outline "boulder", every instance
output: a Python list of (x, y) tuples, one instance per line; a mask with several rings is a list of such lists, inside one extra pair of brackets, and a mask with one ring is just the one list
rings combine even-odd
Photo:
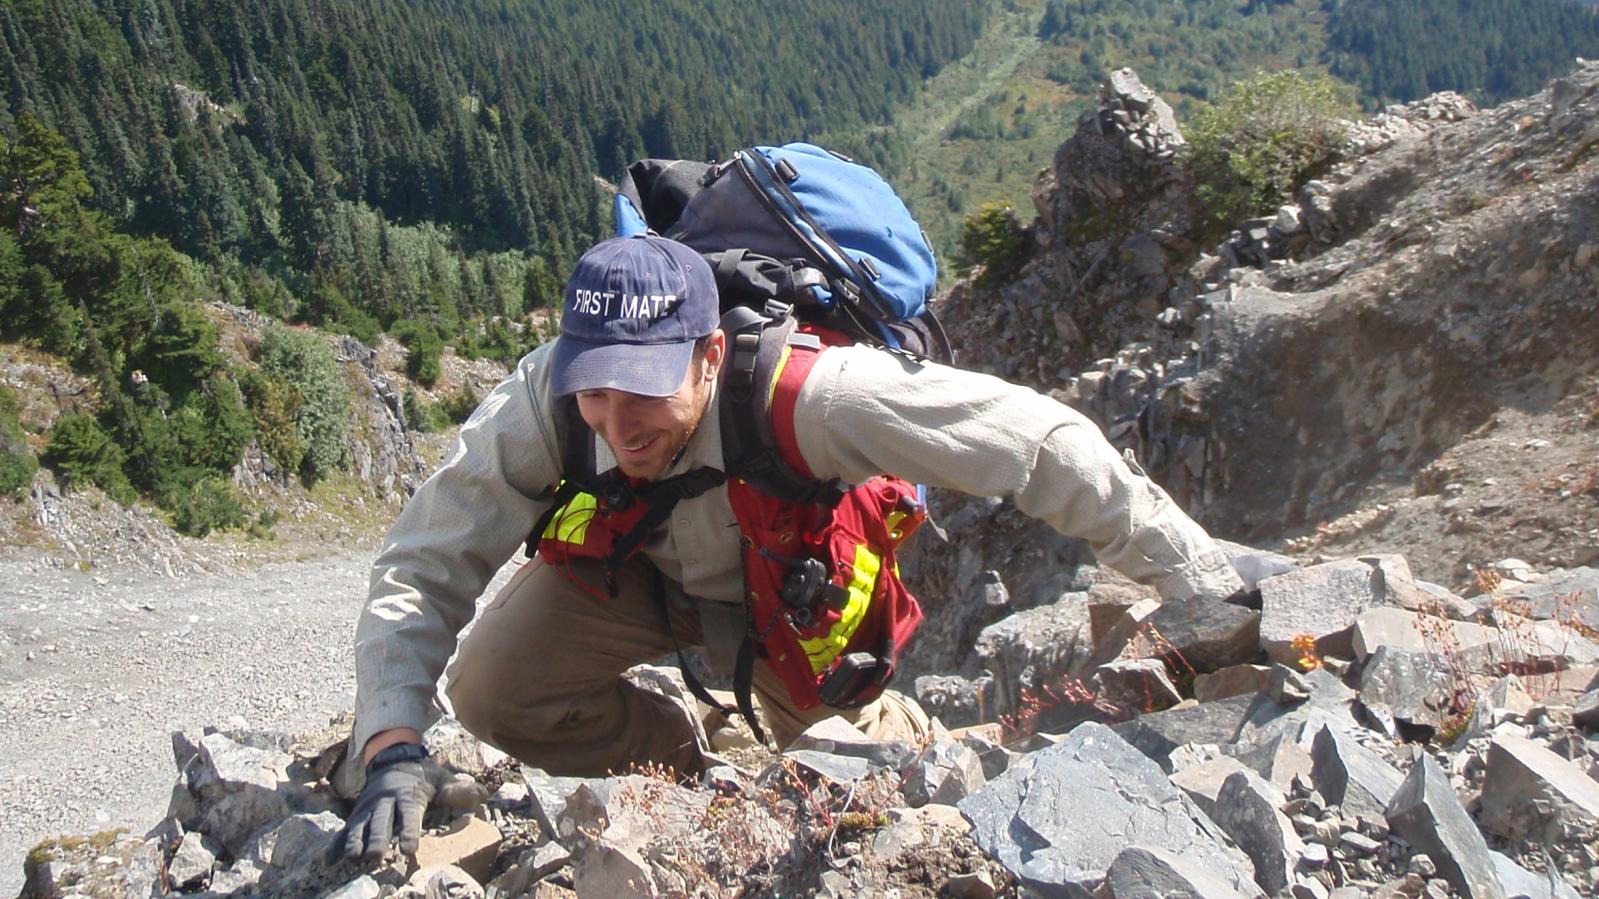
[(1599, 784), (1577, 765), (1529, 739), (1510, 735), (1496, 735), (1489, 745), (1478, 819), (1484, 828), (1508, 840), (1517, 841), (1528, 840), (1549, 844), (1559, 842), (1575, 831), (1588, 831), (1599, 826)]
[(1358, 616), (1352, 636), (1352, 644), (1356, 659), (1364, 664), (1379, 648), (1458, 659), (1470, 664), (1473, 671), (1485, 670), (1496, 662), (1500, 636), (1496, 628), (1468, 622), (1455, 621), (1432, 614), (1421, 614), (1401, 608), (1382, 606), (1369, 609)]
[(1130, 844), (1170, 849), (1240, 892), (1254, 894), (1250, 863), (1203, 813), (1149, 759), (1102, 724), (1087, 723), (1075, 728), (1061, 743), (1033, 754), (1030, 769), (1009, 771), (960, 803), (960, 809), (973, 823), (977, 842), (1031, 888), (1047, 894), (1089, 896), (1118, 854)]
[(1344, 658), (1352, 656), (1352, 629), (1360, 614), (1373, 606), (1383, 604), (1387, 595), (1380, 575), (1367, 563), (1356, 560), (1341, 560), (1292, 571), (1266, 579), (1260, 583), (1262, 602), (1260, 625), (1261, 646), (1273, 661), (1292, 665), (1301, 657), (1294, 645), (1295, 638), (1308, 638), (1318, 655)]
[(978, 668), (987, 670), (993, 677), (996, 714), (1013, 714), (1021, 708), (1025, 692), (1038, 693), (1042, 688), (1055, 686), (1059, 680), (1088, 658), (1090, 652), (1088, 611), (1082, 594), (1073, 593), (1055, 603), (1019, 612), (983, 629), (975, 644)]
[(937, 741), (921, 753), (912, 764), (901, 791), (910, 807), (915, 808), (930, 804), (954, 805), (986, 783), (982, 762), (976, 751), (968, 746), (948, 741)]
[(1469, 675), (1456, 671), (1443, 657), (1423, 652), (1412, 652), (1380, 645), (1365, 663), (1361, 675), (1360, 701), (1369, 713), (1383, 710), (1395, 720), (1436, 730), (1462, 713), (1456, 706), (1457, 694), (1469, 695)]
[(1155, 654), (1167, 659), (1175, 670), (1208, 671), (1253, 661), (1259, 653), (1261, 613), (1214, 598), (1196, 597), (1164, 602), (1145, 619), (1144, 624), (1155, 638)]
[(1184, 699), (1172, 681), (1165, 662), (1158, 658), (1121, 659), (1098, 666), (1089, 684), (1101, 708), (1115, 711), (1115, 717), (1123, 719), (1170, 708)]
[(1464, 899), (1506, 899), (1506, 894), (1489, 858), (1486, 841), (1460, 802), (1447, 775), (1429, 755), (1417, 749), (1411, 770), (1389, 803), (1385, 815), (1392, 832), (1406, 840), (1415, 850), (1425, 853), (1436, 866), (1438, 871)]
[(1233, 665), (1213, 672), (1199, 675), (1194, 679), (1193, 690), (1194, 698), (1202, 703), (1243, 695), (1251, 695), (1263, 691), (1269, 686), (1272, 670), (1271, 666), (1255, 665)]
[(1346, 733), (1330, 725), (1325, 725), (1316, 733), (1312, 748), (1313, 767), (1312, 776), (1316, 788), (1328, 802), (1342, 806), (1346, 815), (1364, 815), (1374, 818), (1382, 817), (1404, 778), (1401, 773), (1375, 752), (1361, 745)]
[(1181, 789), (1207, 815), (1216, 820), (1216, 805), (1224, 784), (1232, 774), (1249, 770), (1245, 764), (1231, 756), (1222, 756), (1211, 760), (1179, 770), (1169, 776), (1171, 783)]
[(1240, 770), (1227, 777), (1220, 790), (1211, 817), (1253, 862), (1256, 884), (1269, 894), (1275, 894), (1292, 884), (1294, 869), (1305, 846), (1286, 815), (1281, 810), (1286, 801), (1283, 791), (1249, 770)]
[(1133, 846), (1120, 852), (1109, 867), (1105, 884), (1110, 899), (1148, 899), (1153, 896), (1165, 899), (1242, 899), (1260, 894), (1236, 890), (1229, 881), (1191, 863), (1181, 852), (1155, 847)]
[(186, 767), (187, 785), (194, 802), (191, 816), (180, 820), (186, 830), (203, 833), (230, 855), (240, 855), (258, 830), (285, 817), (291, 811), (287, 790), (291, 785), (287, 772), (294, 759), (283, 751), (242, 745), (219, 733), (212, 733), (198, 741), (197, 751)]

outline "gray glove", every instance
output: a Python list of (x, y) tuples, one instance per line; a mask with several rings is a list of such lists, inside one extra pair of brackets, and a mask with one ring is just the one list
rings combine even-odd
[(344, 858), (374, 862), (381, 860), (388, 850), (397, 826), (401, 853), (412, 854), (418, 847), (423, 818), (436, 789), (425, 752), (415, 744), (400, 744), (379, 752), (368, 767), (366, 782), (357, 799), (344, 830)]

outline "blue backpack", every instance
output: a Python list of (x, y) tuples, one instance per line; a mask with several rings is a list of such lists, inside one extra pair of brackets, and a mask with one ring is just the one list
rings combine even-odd
[(763, 312), (772, 300), (790, 307), (802, 322), (838, 331), (852, 339), (944, 362), (952, 361), (948, 340), (926, 304), (936, 286), (937, 268), (930, 242), (895, 191), (877, 172), (842, 155), (811, 144), (793, 143), (777, 147), (759, 146), (738, 151), (729, 160), (715, 165), (684, 160), (645, 159), (629, 166), (616, 199), (616, 229), (619, 236), (651, 230), (698, 249), (716, 273), (724, 314), (740, 306)]

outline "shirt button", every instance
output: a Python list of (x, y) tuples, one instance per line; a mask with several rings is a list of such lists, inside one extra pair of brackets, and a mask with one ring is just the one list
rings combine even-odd
[(678, 519), (678, 525), (682, 527), (690, 527), (690, 520), (685, 517)]

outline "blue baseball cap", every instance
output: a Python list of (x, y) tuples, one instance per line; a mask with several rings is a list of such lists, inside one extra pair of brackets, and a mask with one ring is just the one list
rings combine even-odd
[(608, 239), (595, 245), (578, 260), (567, 283), (561, 330), (552, 358), (552, 391), (559, 396), (586, 390), (609, 389), (661, 398), (675, 393), (685, 378), (696, 341), (712, 332), (719, 323), (719, 301), (714, 275), (708, 264), (693, 248), (649, 233)]

